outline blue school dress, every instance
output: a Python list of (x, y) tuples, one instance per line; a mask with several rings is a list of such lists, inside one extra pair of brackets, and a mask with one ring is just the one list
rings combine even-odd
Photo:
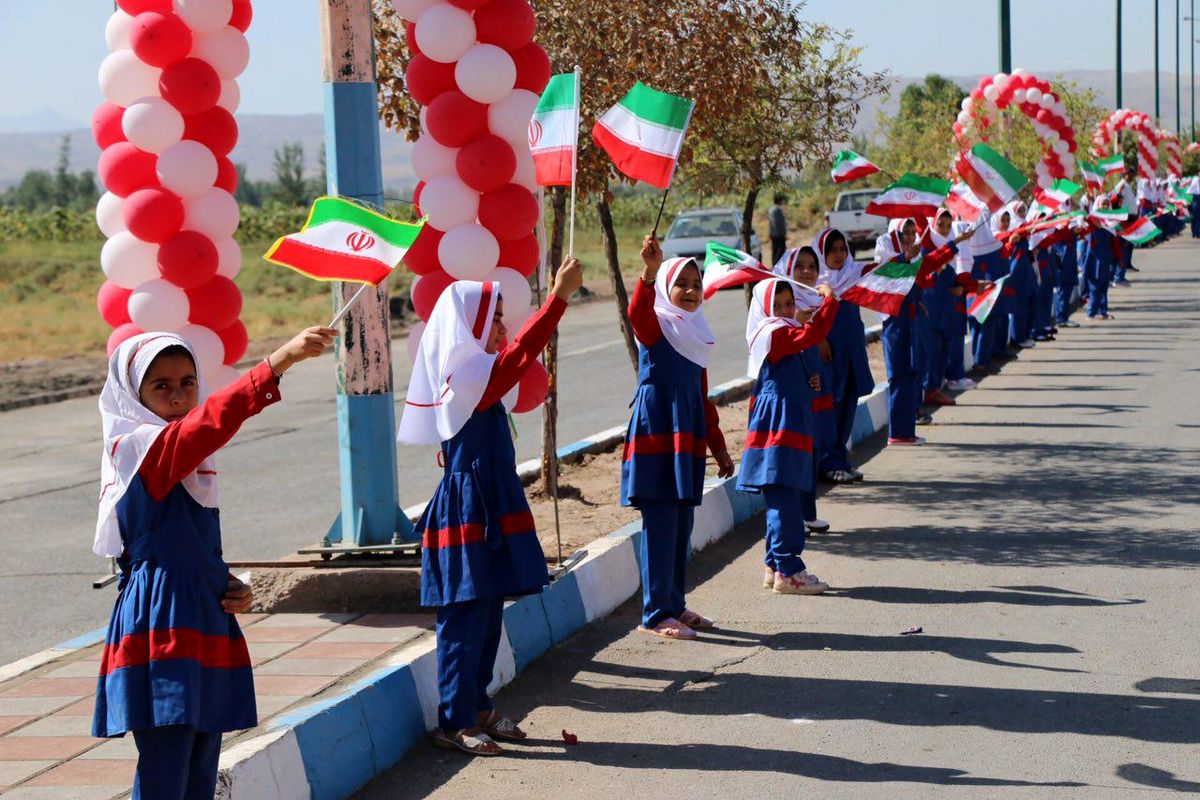
[(503, 403), (496, 402), (484, 411), (476, 411), (455, 437), (442, 443), (444, 475), (415, 527), (422, 538), (422, 569), (421, 602), (423, 606), (442, 606), (472, 600), (498, 598), (538, 592), (549, 583), (547, 567), (524, 490), (516, 470), (515, 451)]
[(1068, 322), (1071, 311), (1071, 301), (1074, 290), (1078, 284), (1077, 240), (1073, 237), (1071, 238), (1053, 245), (1054, 260), (1057, 268), (1056, 273), (1056, 280), (1058, 292), (1055, 303), (1055, 318), (1058, 323)]
[(736, 486), (739, 491), (758, 493), (766, 486), (779, 486), (809, 492), (815, 488), (814, 455), (815, 447), (813, 402), (817, 395), (808, 383), (812, 373), (804, 353), (786, 356), (773, 364), (765, 358), (751, 395), (749, 420), (743, 455)]
[(831, 365), (822, 359), (816, 347), (805, 349), (801, 354), (808, 374), (819, 376), (821, 389), (813, 394), (811, 407), (813, 412), (814, 448), (813, 452), (818, 464), (832, 445), (836, 438), (835, 402), (833, 392), (833, 381)]
[(163, 726), (188, 725), (203, 733), (217, 733), (254, 727), (257, 720), (250, 656), (235, 616), (225, 612), (219, 602), (228, 589), (229, 571), (223, 559), (218, 510), (199, 505), (180, 482), (160, 502), (153, 499), (138, 475), (115, 508), (125, 550), (120, 560), (119, 596), (110, 620), (97, 688), (92, 735), (106, 738)]

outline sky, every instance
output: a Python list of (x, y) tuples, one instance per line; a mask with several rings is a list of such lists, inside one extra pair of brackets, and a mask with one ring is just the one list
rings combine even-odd
[[(11, 131), (14, 120), (48, 112), (83, 125), (101, 99), (94, 75), (107, 51), (102, 33), (112, 5), (106, 0), (0, 0), (0, 121)], [(854, 32), (854, 40), (865, 48), (861, 62), (870, 70), (890, 69), (896, 75), (921, 76), (930, 72), (959, 75), (992, 73), (998, 71), (997, 0), (809, 0), (801, 15)], [(312, 113), (322, 111), (317, 0), (256, 0), (254, 22), (249, 32), (252, 60), (241, 80), (243, 113)], [(1012, 0), (1013, 63), (1036, 73), (1048, 74), (1073, 69), (1113, 69), (1115, 0)], [(1132, 72), (1153, 69), (1153, 0), (1126, 0), (1124, 14), (1125, 70)], [(1161, 69), (1174, 70), (1174, 1), (1159, 0), (1162, 42)], [(1183, 23), (1182, 70), (1189, 70), (1188, 25)], [(1193, 0), (1181, 0), (1181, 14), (1188, 14)]]

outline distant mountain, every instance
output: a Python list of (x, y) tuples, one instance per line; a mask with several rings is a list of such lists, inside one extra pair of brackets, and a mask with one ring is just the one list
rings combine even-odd
[(0, 133), (43, 133), (75, 129), (85, 124), (77, 119), (69, 118), (49, 109), (45, 109), (34, 113), (18, 117), (0, 117)]

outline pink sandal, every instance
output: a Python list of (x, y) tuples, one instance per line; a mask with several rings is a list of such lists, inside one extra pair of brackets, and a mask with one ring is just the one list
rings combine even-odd
[(674, 618), (668, 618), (652, 628), (648, 628), (640, 625), (637, 630), (644, 633), (668, 639), (691, 640), (696, 638), (696, 631)]
[(715, 622), (712, 620), (691, 610), (685, 610), (679, 617), (679, 622), (695, 630), (710, 629), (715, 628)]

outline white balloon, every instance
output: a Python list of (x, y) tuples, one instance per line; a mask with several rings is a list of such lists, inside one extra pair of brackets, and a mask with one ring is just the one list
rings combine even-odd
[(420, 342), (426, 328), (426, 322), (420, 321), (411, 326), (407, 341), (407, 350), (410, 361), (415, 363)]
[(1018, 68), (1013, 70), (1012, 75), (1014, 76), (1025, 77), (1029, 75), (1028, 71), (1023, 68)]
[(1040, 105), (1043, 95), (1040, 89), (1035, 87), (1030, 89), (1026, 90), (1026, 98), (1027, 102)]
[(1060, 134), (1055, 130), (1046, 126), (1046, 131), (1042, 137), (1048, 144), (1052, 144), (1060, 139)]
[(429, 217), (429, 224), (438, 230), (447, 231), (475, 220), (478, 212), (480, 195), (464, 183), (456, 174), (435, 177), (427, 181), (420, 195), (420, 210)]
[(144, 151), (157, 154), (180, 141), (184, 133), (184, 120), (182, 115), (168, 102), (156, 96), (142, 98), (128, 107), (122, 116), (122, 129), (129, 142)]
[(496, 267), (499, 257), (499, 245), (495, 238), (486, 228), (474, 223), (467, 223), (447, 231), (438, 245), (438, 257), (445, 271), (456, 280), (482, 280)]
[(216, 378), (219, 368), (223, 366), (223, 360), (225, 356), (224, 345), (220, 338), (214, 331), (207, 327), (195, 324), (186, 324), (178, 332), (181, 337), (190, 344), (197, 358), (200, 375), (206, 385)]
[(131, 320), (145, 332), (161, 331), (176, 332), (187, 325), (190, 305), (187, 295), (183, 290), (163, 279), (155, 279), (144, 282), (135, 288), (128, 302), (128, 309)]
[(218, 253), (218, 265), (217, 274), (232, 280), (240, 273), (243, 261), (243, 256), (241, 248), (234, 238), (230, 237), (214, 242)]
[(522, 186), (536, 193), (538, 187), (536, 181), (536, 171), (533, 159), (528, 147), (515, 148), (516, 167), (511, 182)]
[(1022, 89), (1018, 89), (1013, 92), (1013, 103), (1018, 105), (1024, 103), (1026, 99), (1026, 90)]
[(236, 81), (232, 80), (222, 81), (222, 87), (220, 96), (217, 105), (232, 113), (236, 112), (240, 104), (240, 89)]
[(505, 97), (488, 107), (488, 122), (490, 132), (504, 139), (511, 144), (528, 146), (530, 132), (530, 122), (539, 99), (538, 95), (523, 89), (515, 89)]
[(468, 12), (444, 2), (439, 2), (422, 11), (416, 22), (415, 35), (418, 46), (422, 53), (432, 60), (443, 63), (454, 63), (475, 44), (476, 30), (472, 15)]
[(503, 49), (491, 44), (475, 44), (458, 59), (455, 68), (455, 81), (461, 91), (468, 97), (480, 103), (487, 104), (498, 102), (512, 92), (516, 79), (516, 67), (510, 55)]
[(1057, 99), (1055, 95), (1051, 93), (1044, 93), (1040, 99), (1039, 104), (1042, 108), (1048, 110), (1053, 109), (1057, 101)]
[(237, 202), (230, 193), (222, 189), (214, 187), (201, 195), (184, 199), (185, 215), (184, 229), (197, 231), (216, 241), (231, 237), (237, 229), (239, 222), (239, 211)]
[(456, 161), (458, 149), (445, 147), (428, 135), (422, 135), (413, 146), (411, 159), (414, 171), (418, 178), (424, 181), (429, 181), (437, 177), (457, 174)]
[(237, 380), (241, 376), (237, 369), (231, 366), (220, 366), (215, 372), (213, 377), (206, 381), (205, 389), (210, 394), (221, 389)]
[(156, 171), (162, 186), (186, 199), (200, 196), (213, 187), (218, 174), (218, 165), (215, 157), (208, 147), (198, 142), (190, 140), (183, 140), (165, 149), (159, 156)]
[(503, 320), (506, 326), (514, 330), (519, 329), (528, 319), (533, 314), (534, 310), (532, 304), (527, 303), (510, 307), (509, 303), (505, 301)]
[(527, 316), (521, 317), (521, 311), (529, 309), (532, 298), (532, 294), (528, 280), (517, 271), (506, 267), (498, 267), (487, 279), (500, 283), (502, 297), (504, 301), (504, 319), (506, 325), (518, 326), (526, 320)]
[(231, 17), (233, 9), (232, 0), (173, 0), (174, 10), (193, 32), (201, 34), (213, 33), (226, 26)]
[(1067, 142), (1060, 138), (1053, 145), (1053, 150), (1061, 155), (1069, 152), (1069, 146)]
[(968, 96), (963, 99), (960, 105), (963, 113), (968, 112), (972, 104), (972, 98)]
[(419, 113), (419, 126), (423, 135), (428, 136), (430, 135), (427, 122), (428, 108), (427, 106), (421, 106)]
[(127, 231), (120, 231), (111, 236), (103, 245), (100, 255), (101, 267), (107, 278), (118, 286), (127, 289), (133, 289), (146, 282), (160, 277), (157, 261), (158, 245), (141, 241)]
[(223, 80), (231, 80), (236, 78), (245, 70), (250, 58), (249, 45), (243, 33), (234, 27), (227, 25), (215, 32), (194, 37), (193, 46), (190, 55), (201, 59), (209, 63)]
[(397, 14), (403, 19), (410, 21), (416, 21), (422, 12), (438, 0), (393, 0), (392, 4)]
[(98, 74), (99, 86), (106, 99), (119, 106), (126, 107), (144, 97), (159, 96), (158, 81), (162, 70), (143, 63), (131, 50), (123, 49), (111, 53), (102, 61)]
[(985, 99), (992, 103), (995, 103), (999, 96), (1000, 90), (994, 85), (990, 85), (985, 88), (983, 92)]
[(119, 233), (127, 230), (123, 219), (122, 208), (123, 199), (111, 192), (106, 192), (98, 199), (96, 213), (97, 226), (106, 237), (111, 238)]
[(993, 75), (993, 84), (1004, 84), (1008, 82), (1009, 78), (1007, 74), (1002, 72), (1000, 72)]
[(118, 50), (130, 48), (130, 34), (134, 17), (117, 8), (110, 17), (105, 28), (105, 39), (108, 49), (114, 52)]

